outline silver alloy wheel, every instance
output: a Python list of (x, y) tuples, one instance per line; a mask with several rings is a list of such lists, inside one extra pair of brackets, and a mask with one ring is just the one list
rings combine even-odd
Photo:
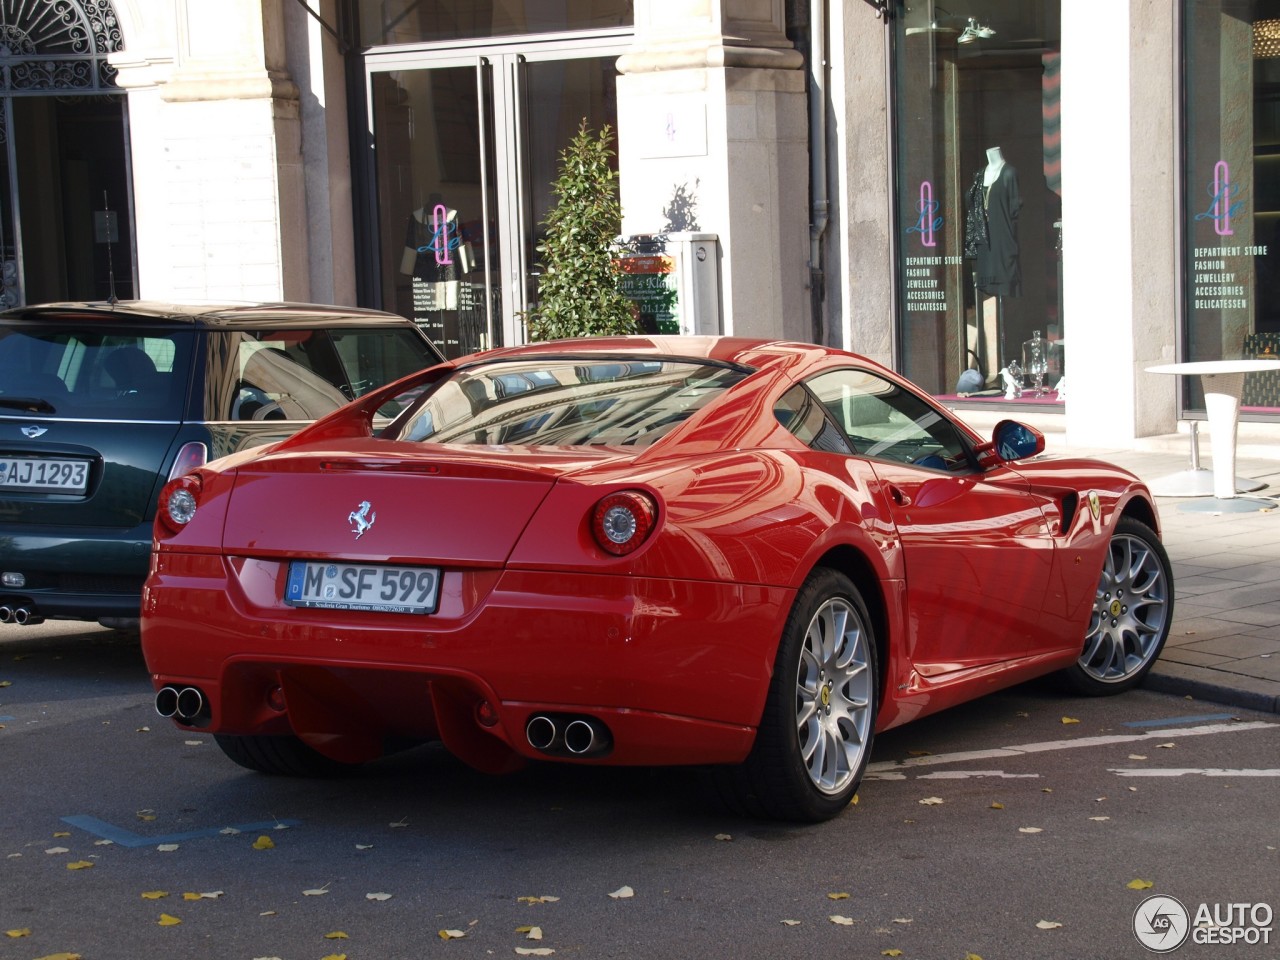
[(817, 789), (826, 794), (838, 794), (858, 771), (871, 733), (874, 678), (868, 664), (867, 634), (857, 610), (846, 600), (837, 596), (824, 602), (808, 624), (797, 671), (796, 690), (796, 719), (799, 747), (809, 778)]
[(1165, 565), (1150, 544), (1138, 536), (1117, 533), (1111, 540), (1097, 591), (1091, 620), (1078, 666), (1087, 676), (1104, 683), (1120, 683), (1143, 669), (1160, 649), (1170, 611), (1170, 584)]

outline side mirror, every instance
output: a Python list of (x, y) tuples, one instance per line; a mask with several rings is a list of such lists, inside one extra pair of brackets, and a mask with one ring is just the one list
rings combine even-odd
[(1012, 420), (1004, 420), (999, 422), (993, 430), (991, 446), (996, 456), (1002, 461), (1009, 462), (1027, 459), (1043, 452), (1045, 448), (1045, 440), (1043, 434), (1034, 428)]

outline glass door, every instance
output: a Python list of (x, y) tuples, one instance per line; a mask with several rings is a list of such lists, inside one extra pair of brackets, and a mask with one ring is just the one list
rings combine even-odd
[(523, 315), (535, 304), (542, 223), (553, 204), (552, 184), (558, 174), (559, 156), (584, 120), (593, 131), (607, 124), (616, 131), (616, 60), (624, 48), (618, 38), (610, 38), (611, 49), (596, 41), (490, 46), (466, 52), (398, 54), (368, 62), (368, 74), (376, 177), (381, 307), (415, 319), (449, 358), (499, 345), (525, 342)]

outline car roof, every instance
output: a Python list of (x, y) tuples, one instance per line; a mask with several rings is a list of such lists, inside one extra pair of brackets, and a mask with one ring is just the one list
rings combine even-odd
[(415, 326), (411, 320), (395, 314), (363, 308), (290, 302), (261, 303), (195, 302), (176, 303), (163, 301), (134, 300), (130, 301), (61, 302), (40, 304), (16, 308), (0, 313), (0, 323), (30, 323), (34, 324), (76, 322), (103, 323), (112, 322), (145, 325), (227, 329), (266, 329), (302, 326), (310, 328), (349, 325), (354, 318), (361, 325)]
[(868, 358), (834, 348), (803, 342), (732, 336), (642, 336), (611, 336), (556, 340), (490, 350), (460, 358), (454, 362), (459, 366), (496, 360), (501, 361), (544, 356), (599, 358), (705, 359), (757, 369), (788, 368), (795, 374), (819, 364), (830, 357), (842, 357), (881, 371), (883, 367)]

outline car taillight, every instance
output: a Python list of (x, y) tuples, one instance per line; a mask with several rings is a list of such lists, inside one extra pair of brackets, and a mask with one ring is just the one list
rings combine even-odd
[(167, 483), (160, 494), (157, 512), (157, 519), (162, 526), (172, 533), (180, 532), (184, 526), (194, 518), (203, 484), (199, 474), (191, 473), (179, 477)]
[(592, 528), (596, 540), (603, 549), (617, 556), (626, 555), (638, 548), (645, 541), (655, 524), (657, 514), (656, 505), (649, 495), (636, 491), (621, 491), (607, 496), (597, 503), (593, 511)]
[(179, 451), (167, 479), (172, 480), (193, 471), (207, 462), (208, 458), (208, 450), (204, 443), (192, 441), (185, 444)]

